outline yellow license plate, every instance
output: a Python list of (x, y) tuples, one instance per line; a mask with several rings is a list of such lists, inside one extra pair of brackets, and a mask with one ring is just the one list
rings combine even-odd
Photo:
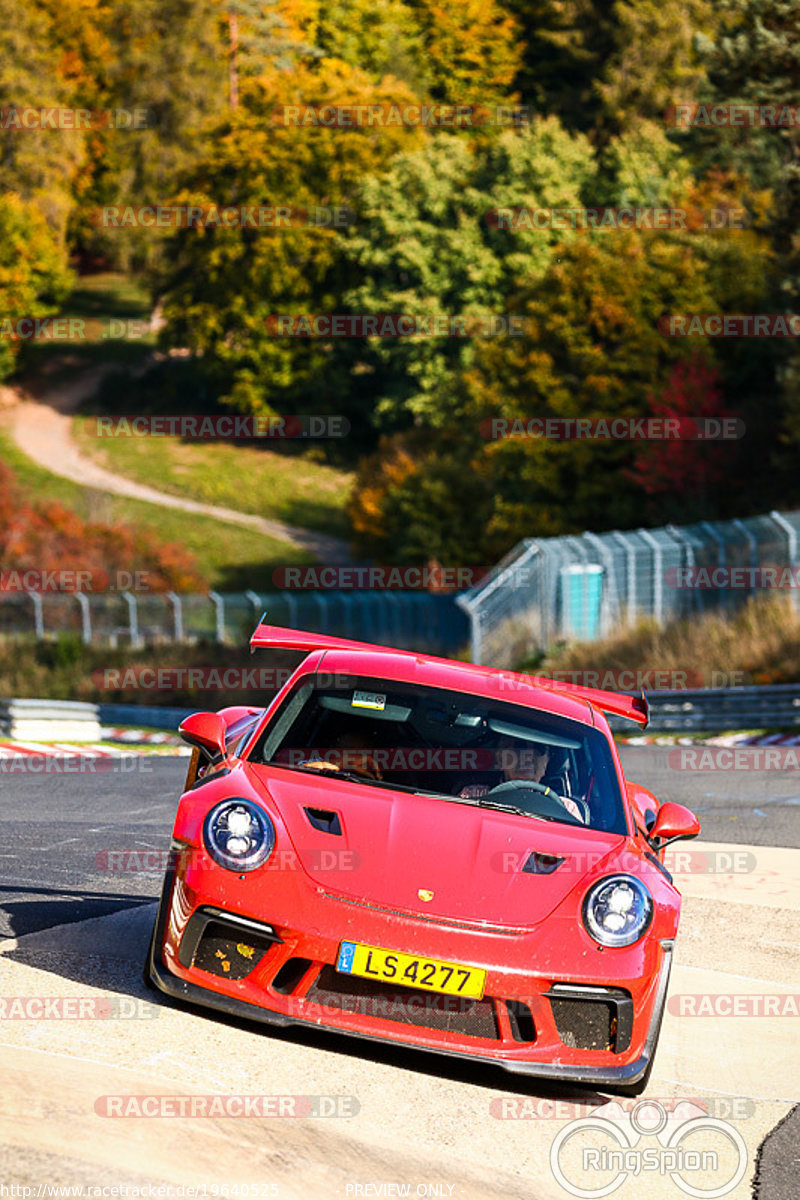
[(482, 999), (487, 975), (485, 970), (436, 959), (415, 956), (388, 949), (352, 942), (342, 942), (340, 947), (336, 965), (338, 971), (382, 982), (418, 988), (428, 991)]

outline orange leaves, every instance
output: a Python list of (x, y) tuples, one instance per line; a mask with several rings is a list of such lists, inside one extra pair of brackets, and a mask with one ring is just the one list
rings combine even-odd
[(97, 578), (117, 572), (139, 572), (151, 592), (204, 590), (207, 585), (192, 556), (179, 545), (160, 542), (146, 531), (136, 530), (124, 525), (84, 521), (78, 514), (54, 501), (33, 506), (25, 502), (11, 471), (0, 462), (0, 560), (6, 570), (60, 571), (72, 569), (97, 573)]

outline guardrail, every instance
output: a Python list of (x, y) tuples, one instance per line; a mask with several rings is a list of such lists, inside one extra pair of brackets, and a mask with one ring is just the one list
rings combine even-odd
[(99, 741), (102, 735), (97, 704), (74, 701), (57, 701), (34, 699), (12, 699), (0, 702), (0, 734), (17, 741), (38, 740), (68, 741)]
[[(795, 684), (654, 692), (646, 694), (651, 711), (647, 732), (721, 732), (726, 730), (751, 729), (785, 730), (800, 727), (800, 683)], [(615, 732), (630, 731), (632, 727), (630, 722), (614, 718), (610, 723)]]
[[(718, 732), (741, 729), (787, 730), (800, 727), (800, 683), (795, 684), (655, 692), (647, 694), (651, 712), (647, 732)], [(0, 702), (0, 730), (8, 736), (11, 730), (25, 728), (27, 733), (16, 732), (11, 736), (58, 740), (77, 740), (76, 732), (68, 736), (62, 732), (69, 725), (78, 732), (101, 726), (138, 726), (162, 730), (174, 730), (188, 713), (215, 706), (201, 700), (193, 707), (144, 706), (107, 703), (93, 704), (59, 701), (11, 700)], [(615, 732), (633, 733), (638, 727), (631, 722), (612, 717), (609, 723)], [(59, 734), (30, 733), (34, 721), (39, 728), (48, 721), (59, 725)]]

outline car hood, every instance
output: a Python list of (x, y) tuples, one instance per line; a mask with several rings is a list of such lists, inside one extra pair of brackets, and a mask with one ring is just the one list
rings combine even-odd
[[(277, 807), (303, 869), (327, 892), (397, 910), (421, 912), (426, 916), (526, 929), (545, 919), (575, 887), (613, 864), (625, 848), (633, 848), (628, 837), (509, 814), (454, 801), (388, 790), (342, 780), (318, 782), (313, 777), (247, 764), (254, 788)], [(341, 835), (315, 829), (305, 810), (310, 808), (338, 814)], [(532, 852), (564, 859), (552, 873), (534, 873), (521, 870)]]

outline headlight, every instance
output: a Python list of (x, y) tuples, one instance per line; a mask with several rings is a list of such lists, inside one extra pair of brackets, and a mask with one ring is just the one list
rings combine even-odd
[(583, 906), (583, 921), (590, 935), (600, 944), (610, 947), (621, 947), (630, 945), (639, 939), (647, 929), (652, 918), (653, 906), (652, 899), (647, 889), (637, 878), (627, 875), (613, 875), (594, 884), (587, 894)]
[(262, 865), (270, 855), (275, 843), (275, 830), (272, 821), (264, 810), (246, 799), (228, 799), (218, 804), (209, 811), (204, 823), (203, 833), (205, 843), (212, 858), (220, 865), (228, 869), (242, 873), (251, 871)]

